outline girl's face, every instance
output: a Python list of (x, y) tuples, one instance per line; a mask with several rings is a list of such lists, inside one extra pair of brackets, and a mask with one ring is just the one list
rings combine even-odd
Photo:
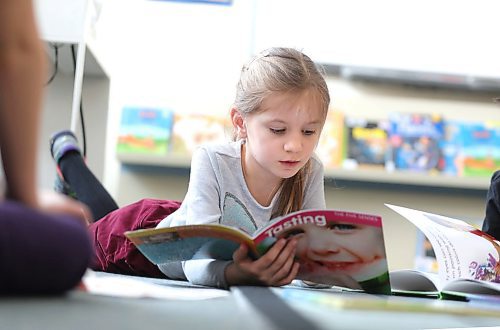
[(365, 225), (346, 223), (339, 223), (331, 222), (323, 226), (319, 226), (312, 224), (308, 224), (298, 227), (294, 227), (284, 233), (285, 237), (294, 237), (298, 239), (297, 246), (297, 256), (301, 263), (300, 273), (327, 277), (328, 274), (347, 275), (357, 280), (363, 279), (363, 276), (368, 274), (381, 260), (385, 259), (385, 255), (382, 232), (381, 228)]
[(294, 176), (306, 163), (310, 159), (317, 144), (325, 121), (325, 115), (316, 92), (312, 90), (307, 90), (300, 93), (273, 93), (263, 101), (259, 112), (247, 115), (244, 119), (246, 134), (245, 155), (244, 164), (246, 172), (251, 175), (257, 173), (265, 173), (259, 178), (265, 178), (274, 181)]

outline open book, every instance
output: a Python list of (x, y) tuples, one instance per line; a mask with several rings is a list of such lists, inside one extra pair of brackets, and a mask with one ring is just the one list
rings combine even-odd
[(490, 296), (500, 296), (500, 243), (492, 237), (463, 221), (443, 216), (402, 207), (386, 204), (390, 208), (409, 220), (423, 232), (431, 243), (437, 258), (438, 268), (438, 274), (429, 273), (412, 270), (403, 270), (391, 271), (390, 276), (393, 293), (398, 294), (423, 295), (454, 299), (497, 299)]
[(280, 238), (288, 239), (293, 237), (297, 239), (296, 259), (300, 265), (297, 279), (317, 283), (363, 290), (372, 293), (391, 294), (386, 256), (382, 228), (382, 219), (378, 216), (367, 214), (334, 210), (303, 210), (274, 219), (265, 227), (250, 235), (236, 228), (218, 224), (202, 224), (153, 229), (143, 229), (124, 233), (152, 263), (156, 264), (197, 259), (209, 259), (232, 260), (232, 255), (241, 243), (249, 247), (251, 257), (257, 259), (262, 255)]

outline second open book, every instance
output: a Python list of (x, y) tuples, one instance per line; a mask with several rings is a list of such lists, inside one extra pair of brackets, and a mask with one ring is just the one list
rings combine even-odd
[(500, 303), (500, 243), (492, 237), (463, 221), (422, 211), (386, 204), (390, 208), (410, 221), (421, 230), (431, 243), (438, 263), (438, 274), (426, 273), (414, 270), (397, 270), (390, 273), (391, 283), (393, 292), (398, 294), (419, 295), (456, 299), (497, 299)]

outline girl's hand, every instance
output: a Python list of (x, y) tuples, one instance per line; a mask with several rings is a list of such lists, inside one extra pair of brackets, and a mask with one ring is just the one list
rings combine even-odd
[(297, 243), (295, 239), (286, 240), (280, 238), (266, 253), (257, 260), (251, 259), (248, 255), (248, 247), (243, 244), (233, 254), (233, 262), (225, 270), (226, 281), (228, 285), (251, 285), (280, 286), (288, 284), (296, 277), (299, 269), (299, 265), (294, 259)]

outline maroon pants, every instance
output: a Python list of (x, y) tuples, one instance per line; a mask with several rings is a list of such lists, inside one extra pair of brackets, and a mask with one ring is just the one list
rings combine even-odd
[(165, 276), (159, 269), (142, 255), (132, 242), (125, 237), (124, 233), (127, 231), (149, 228), (154, 228), (165, 217), (178, 209), (181, 203), (179, 201), (148, 199), (144, 199), (113, 211), (89, 226), (89, 228), (94, 244), (96, 258), (92, 268), (96, 270), (122, 274), (151, 277), (164, 278)]

